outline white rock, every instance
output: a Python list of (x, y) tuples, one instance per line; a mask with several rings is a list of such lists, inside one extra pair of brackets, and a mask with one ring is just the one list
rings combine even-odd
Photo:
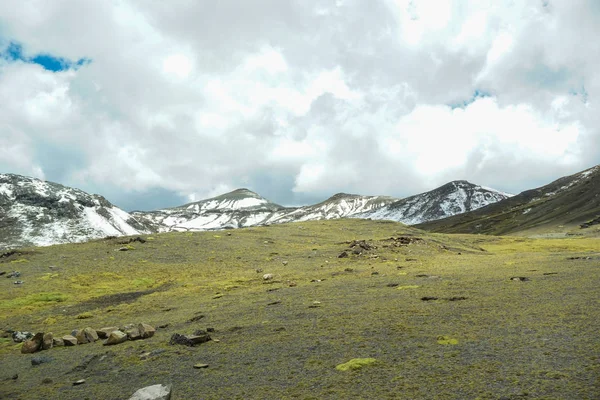
[(263, 280), (272, 280), (274, 276), (273, 274), (269, 273), (263, 275)]
[(167, 385), (158, 384), (150, 386), (137, 390), (128, 400), (169, 400), (171, 397), (171, 393), (172, 385)]

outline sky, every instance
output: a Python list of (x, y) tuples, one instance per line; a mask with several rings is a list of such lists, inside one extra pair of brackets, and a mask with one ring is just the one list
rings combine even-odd
[(148, 210), (179, 205), (246, 187), (281, 205), (313, 204), (339, 192), (404, 197), (430, 190), (458, 178), (514, 194), (600, 164), (600, 0), (451, 0), (441, 2), (437, 0), (171, 0), (2, 0), (0, 7), (0, 172), (33, 176), (100, 194), (124, 210)]

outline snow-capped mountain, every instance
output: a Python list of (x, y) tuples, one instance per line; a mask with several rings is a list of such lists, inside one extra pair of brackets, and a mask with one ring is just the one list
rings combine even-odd
[(450, 182), (434, 190), (399, 200), (376, 209), (355, 215), (359, 218), (367, 218), (399, 221), (409, 225), (440, 219), (478, 209), (485, 206), (508, 198), (512, 195), (481, 186), (462, 180)]
[(175, 231), (187, 231), (236, 228), (258, 225), (266, 222), (274, 213), (287, 209), (274, 203), (247, 189), (243, 188), (216, 197), (191, 203), (176, 207), (147, 212), (136, 211), (132, 213), (134, 217), (154, 227), (158, 232)]
[(58, 184), (29, 177), (11, 174), (0, 174), (0, 249), (4, 249), (31, 245), (42, 246), (61, 243), (79, 242), (114, 235), (114, 236), (131, 235), (148, 232), (146, 227), (126, 212), (113, 205), (102, 196), (89, 194), (83, 191)]
[(280, 223), (300, 221), (331, 219), (349, 217), (379, 209), (399, 199), (386, 196), (366, 196), (342, 193), (339, 193), (318, 204), (283, 210), (274, 214), (265, 222), (270, 223)]

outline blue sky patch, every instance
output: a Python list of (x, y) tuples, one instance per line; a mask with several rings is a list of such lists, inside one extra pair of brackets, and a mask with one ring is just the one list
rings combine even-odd
[(474, 102), (479, 98), (491, 97), (491, 94), (489, 92), (482, 90), (476, 89), (473, 94), (470, 98), (461, 102), (460, 101), (456, 103), (448, 104), (452, 109), (461, 108), (463, 109)]
[(9, 61), (22, 61), (28, 63), (38, 64), (48, 71), (58, 72), (70, 69), (77, 69), (82, 66), (90, 63), (92, 59), (86, 58), (82, 58), (76, 61), (73, 61), (62, 57), (58, 57), (47, 53), (42, 53), (36, 54), (30, 57), (25, 56), (22, 45), (16, 42), (11, 41), (6, 49), (0, 52), (0, 58), (3, 58)]

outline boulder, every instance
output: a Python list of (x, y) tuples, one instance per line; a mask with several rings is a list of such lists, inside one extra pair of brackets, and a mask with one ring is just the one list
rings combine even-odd
[(142, 338), (142, 337), (138, 328), (134, 328), (127, 330), (126, 333), (129, 340), (137, 340)]
[(53, 347), (61, 347), (65, 345), (63, 339), (59, 338), (53, 338)]
[(270, 273), (268, 273), (263, 275), (263, 280), (272, 280), (274, 277), (274, 275)]
[(171, 398), (172, 385), (167, 385), (158, 384), (150, 386), (137, 390), (128, 400), (170, 400)]
[(127, 334), (121, 331), (117, 330), (115, 330), (110, 333), (104, 345), (112, 345), (119, 344), (125, 342), (128, 338)]
[(138, 326), (138, 330), (140, 334), (142, 339), (144, 339), (149, 338), (153, 336), (155, 332), (155, 328), (150, 325), (144, 323), (140, 323)]
[(206, 334), (183, 335), (176, 333), (172, 335), (169, 343), (172, 345), (177, 344), (189, 346), (193, 346), (207, 342), (211, 340), (210, 335)]
[(49, 332), (50, 333), (46, 333), (43, 335), (42, 346), (42, 350), (47, 350), (53, 347), (53, 334)]
[(44, 333), (36, 333), (33, 337), (32, 339), (24, 341), (22, 346), (21, 349), (21, 353), (26, 354), (34, 353), (40, 350), (41, 350), (42, 345), (43, 341)]
[(95, 331), (100, 339), (104, 339), (108, 338), (110, 334), (114, 331), (120, 330), (119, 329), (118, 327), (105, 327)]
[(97, 341), (99, 338), (95, 330), (90, 327), (86, 327), (85, 329), (79, 331), (76, 336), (77, 340), (79, 344), (84, 344)]
[(78, 339), (75, 337), (71, 335), (66, 335), (62, 337), (63, 342), (65, 346), (74, 346), (78, 344)]

